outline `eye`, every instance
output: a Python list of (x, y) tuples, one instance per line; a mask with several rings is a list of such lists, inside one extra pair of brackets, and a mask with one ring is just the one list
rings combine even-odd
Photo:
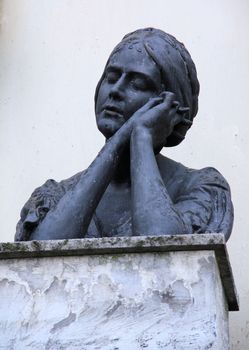
[(138, 77), (137, 77), (132, 80), (132, 85), (135, 89), (142, 90), (146, 90), (150, 89), (150, 87), (146, 79)]
[(153, 82), (153, 81), (146, 76), (142, 74), (138, 74), (136, 73), (132, 75), (131, 79), (131, 83), (132, 87), (136, 90), (145, 91), (153, 91), (155, 90), (155, 86)]
[(106, 73), (106, 79), (108, 83), (112, 84), (116, 82), (117, 82), (120, 77), (120, 73), (119, 73), (115, 71), (110, 71)]
[(42, 207), (38, 207), (37, 210), (38, 216), (41, 218), (43, 218), (49, 210), (49, 208), (44, 206)]

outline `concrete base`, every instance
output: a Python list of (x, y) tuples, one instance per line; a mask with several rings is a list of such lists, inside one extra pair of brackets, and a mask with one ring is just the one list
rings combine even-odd
[[(237, 309), (237, 301), (230, 268), (226, 257), (223, 235), (195, 235), (197, 236), (117, 238), (82, 240), (15, 243), (1, 244), (0, 249), (0, 295), (0, 349), (38, 349), (120, 350), (151, 349), (184, 350), (210, 349), (229, 350), (228, 323), (228, 309)], [(222, 272), (225, 283), (221, 279)]]

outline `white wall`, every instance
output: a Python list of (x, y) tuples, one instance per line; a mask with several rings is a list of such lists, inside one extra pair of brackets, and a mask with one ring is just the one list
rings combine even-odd
[(103, 138), (95, 128), (93, 97), (95, 87), (110, 51), (123, 35), (140, 27), (153, 26), (173, 34), (186, 45), (196, 63), (201, 87), (199, 114), (185, 141), (175, 149), (166, 149), (164, 153), (188, 166), (195, 168), (213, 166), (219, 169), (231, 185), (235, 210), (235, 224), (228, 248), (241, 302), (241, 312), (231, 314), (231, 332), (234, 350), (245, 350), (249, 348), (249, 281), (248, 277), (249, 261), (248, 257), (249, 243), (247, 232), (249, 192), (248, 188), (249, 172), (248, 157), (249, 153), (248, 128), (249, 94), (249, 49), (248, 45), (249, 29), (249, 0), (243, 0), (176, 0), (172, 1), (164, 0), (90, 0), (0, 0), (0, 96), (1, 100), (0, 111), (0, 199), (1, 241), (12, 241), (20, 210), (34, 189), (49, 178), (61, 180), (87, 167), (103, 143)]

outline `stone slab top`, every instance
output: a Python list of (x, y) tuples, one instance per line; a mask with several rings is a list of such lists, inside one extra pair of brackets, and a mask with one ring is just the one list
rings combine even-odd
[(13, 242), (0, 243), (0, 259), (12, 258), (45, 257), (52, 256), (106, 254), (127, 253), (152, 252), (176, 251), (183, 250), (189, 251), (194, 250), (216, 250), (225, 247), (225, 240), (223, 234), (196, 234), (192, 235), (181, 235), (147, 236), (119, 237), (88, 238), (82, 239), (49, 240)]
[(211, 250), (215, 252), (217, 262), (219, 269), (222, 282), (230, 311), (236, 311), (239, 309), (238, 298), (227, 251), (225, 239), (223, 234), (212, 233), (212, 234), (179, 235), (149, 236), (119, 237), (109, 237), (85, 239), (50, 240), (38, 241), (16, 242), (0, 243), (0, 259), (12, 259), (52, 257), (65, 256), (97, 255), (106, 254), (118, 254), (137, 253), (160, 252), (189, 251)]

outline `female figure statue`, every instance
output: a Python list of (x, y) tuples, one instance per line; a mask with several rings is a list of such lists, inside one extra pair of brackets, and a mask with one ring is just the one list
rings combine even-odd
[(21, 212), (21, 218), (17, 225), (16, 240), (36, 240), (115, 236), (150, 235), (167, 235), (220, 232), (228, 239), (231, 232), (233, 220), (233, 208), (228, 184), (219, 172), (213, 168), (206, 168), (199, 170), (190, 169), (160, 154), (161, 148), (178, 145), (184, 138), (198, 110), (199, 85), (194, 64), (186, 48), (172, 36), (160, 30), (149, 28), (138, 30), (125, 36), (110, 55), (102, 76), (97, 86), (95, 96), (95, 109), (98, 128), (106, 138), (106, 143), (88, 169), (60, 182), (49, 180), (42, 186), (35, 190)]

